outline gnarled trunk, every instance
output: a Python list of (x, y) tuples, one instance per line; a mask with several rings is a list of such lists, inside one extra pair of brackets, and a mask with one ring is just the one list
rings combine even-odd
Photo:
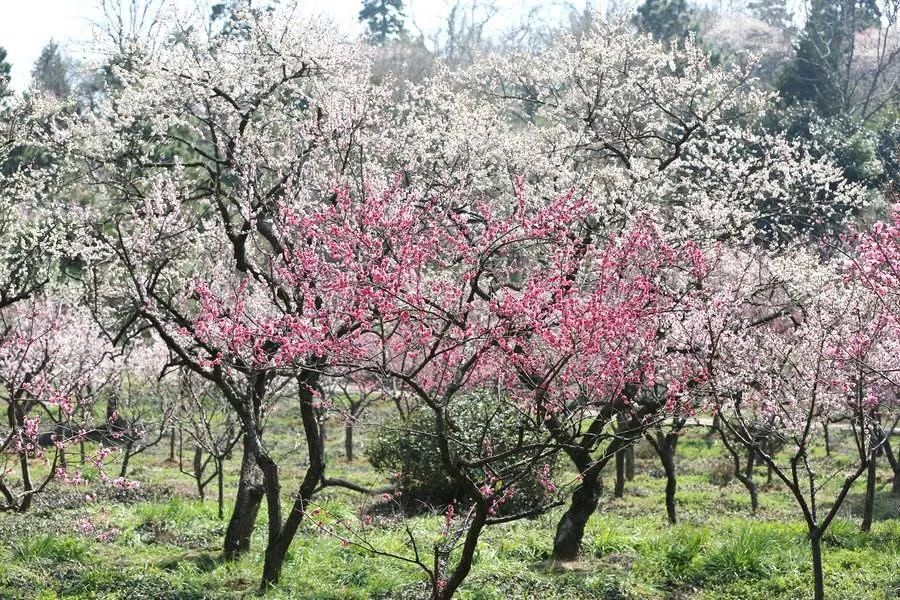
[(553, 548), (553, 559), (565, 561), (575, 560), (579, 555), (586, 525), (591, 516), (596, 510), (602, 490), (602, 481), (599, 476), (601, 471), (589, 471), (587, 476), (583, 476), (581, 483), (574, 491), (570, 505), (557, 525)]
[(684, 419), (676, 419), (673, 426), (672, 430), (664, 434), (660, 431), (656, 431), (654, 435), (648, 432), (646, 437), (655, 450), (661, 462), (666, 477), (665, 500), (668, 521), (673, 524), (677, 523), (675, 496), (677, 488), (677, 483), (675, 461), (675, 454), (679, 433), (684, 424)]
[(245, 433), (243, 444), (242, 460), (237, 493), (233, 510), (226, 531), (224, 543), (224, 557), (230, 560), (249, 550), (252, 534), (255, 528), (256, 518), (264, 493), (262, 481), (262, 475)]
[(316, 408), (313, 390), (318, 375), (310, 371), (300, 382), (300, 401), (301, 417), (306, 437), (309, 456), (309, 465), (287, 518), (282, 522), (280, 499), (280, 485), (277, 466), (268, 456), (259, 456), (260, 464), (264, 475), (269, 523), (269, 536), (264, 558), (263, 574), (260, 589), (264, 591), (276, 584), (280, 578), (287, 552), (303, 519), (308, 504), (323, 479), (325, 470), (324, 429), (320, 423), (319, 412)]

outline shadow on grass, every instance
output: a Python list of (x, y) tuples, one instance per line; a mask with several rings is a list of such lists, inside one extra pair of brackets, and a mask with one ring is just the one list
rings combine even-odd
[(192, 565), (198, 572), (207, 573), (213, 571), (226, 562), (223, 553), (199, 552), (190, 552), (177, 556), (169, 557), (160, 561), (158, 564), (159, 568), (169, 571), (174, 571), (186, 564)]

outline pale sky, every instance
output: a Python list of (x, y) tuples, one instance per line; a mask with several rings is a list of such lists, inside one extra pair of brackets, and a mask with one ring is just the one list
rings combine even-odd
[[(14, 89), (21, 90), (28, 86), (31, 69), (42, 48), (51, 38), (57, 41), (68, 55), (77, 57), (79, 44), (90, 40), (92, 23), (100, 20), (99, 0), (0, 0), (0, 45), (8, 51), (7, 61), (12, 64), (11, 82)], [(587, 0), (493, 0), (500, 12), (492, 21), (499, 28), (515, 25), (530, 9), (538, 9), (546, 18), (557, 19), (566, 14), (565, 6), (572, 5), (583, 7)], [(454, 0), (405, 0), (408, 26), (413, 32), (420, 28), (427, 35), (440, 27)], [(327, 14), (350, 33), (362, 32), (356, 17), (362, 5), (361, 0), (300, 0), (301, 10), (308, 14)], [(168, 0), (182, 6), (193, 5), (195, 0)], [(199, 0), (207, 4), (211, 0)], [(471, 2), (461, 2), (467, 6)]]

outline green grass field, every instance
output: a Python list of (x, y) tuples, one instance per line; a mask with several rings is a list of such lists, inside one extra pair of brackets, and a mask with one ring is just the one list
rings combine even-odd
[[(588, 527), (582, 561), (561, 566), (548, 560), (554, 528), (561, 509), (534, 519), (489, 528), (483, 536), (474, 568), (458, 597), (470, 599), (534, 598), (539, 599), (601, 598), (786, 599), (811, 597), (810, 562), (804, 527), (784, 488), (776, 484), (763, 487), (758, 515), (750, 515), (748, 496), (738, 482), (729, 480), (724, 451), (718, 443), (708, 443), (700, 430), (687, 433), (679, 446), (678, 526), (668, 525), (664, 514), (662, 473), (648, 444), (637, 447), (636, 478), (627, 484), (625, 498), (612, 498), (611, 472), (606, 474), (606, 494)], [(242, 598), (256, 593), (265, 539), (265, 509), (261, 510), (252, 552), (237, 562), (223, 562), (219, 556), (225, 522), (217, 518), (215, 502), (197, 500), (192, 481), (167, 460), (168, 448), (165, 443), (135, 458), (130, 476), (142, 481), (139, 491), (119, 492), (97, 486), (52, 488), (29, 514), (0, 514), (0, 599), (102, 598)], [(409, 565), (342, 544), (307, 521), (292, 546), (280, 586), (265, 597), (287, 599), (420, 598), (426, 595), (421, 573)], [(865, 535), (859, 531), (863, 484), (859, 481), (826, 539), (824, 564), (830, 599), (900, 598), (900, 499), (890, 496), (889, 472), (882, 458), (873, 531)], [(335, 422), (328, 431), (329, 474), (376, 487), (386, 482), (366, 464), (361, 446), (352, 465), (343, 461), (341, 427)], [(296, 416), (285, 411), (274, 420), (271, 434), (281, 455), (286, 493), (298, 485), (304, 458), (290, 432)], [(328, 514), (352, 518), (375, 501), (346, 490), (326, 490), (318, 500)], [(404, 552), (404, 531), (396, 515), (377, 516), (366, 535), (378, 548)], [(428, 515), (412, 518), (424, 541), (438, 537), (442, 518)], [(226, 499), (232, 496), (238, 459), (227, 462)], [(827, 462), (838, 465), (842, 453), (852, 451), (846, 440)], [(356, 437), (364, 445), (365, 430)], [(762, 468), (756, 478), (765, 481)]]

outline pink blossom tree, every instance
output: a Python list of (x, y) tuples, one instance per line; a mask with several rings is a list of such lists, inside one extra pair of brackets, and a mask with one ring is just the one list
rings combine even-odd
[(518, 373), (518, 384), (531, 392), (533, 405), (548, 431), (569, 458), (579, 475), (570, 506), (559, 522), (554, 542), (554, 558), (572, 561), (578, 554), (585, 526), (600, 497), (600, 472), (609, 462), (672, 412), (686, 380), (694, 375), (692, 365), (681, 356), (667, 352), (666, 331), (677, 317), (680, 297), (705, 276), (705, 259), (697, 246), (689, 243), (679, 247), (666, 243), (650, 223), (639, 221), (631, 231), (592, 246), (574, 263), (556, 291), (556, 299), (544, 315), (533, 315), (541, 321), (524, 328), (518, 345), (511, 347), (511, 357)]
[[(319, 362), (314, 344), (305, 345), (308, 362), (285, 363), (272, 345), (244, 355), (236, 338), (242, 330), (216, 331), (233, 310), (241, 320), (244, 306), (273, 320), (305, 322), (308, 297), (294, 296), (277, 269), (294, 244), (293, 231), (280, 231), (281, 211), (298, 211), (329, 203), (335, 178), (352, 179), (363, 133), (372, 125), (370, 115), (385, 96), (369, 82), (367, 54), (362, 44), (346, 41), (331, 27), (313, 22), (296, 25), (287, 6), (279, 13), (236, 10), (232, 29), (211, 31), (201, 22), (177, 14), (133, 39), (114, 39), (101, 60), (115, 82), (96, 100), (93, 113), (75, 116), (57, 129), (58, 150), (76, 163), (93, 200), (82, 216), (94, 242), (86, 255), (89, 295), (107, 300), (96, 304), (97, 318), (121, 346), (149, 328), (169, 348), (172, 366), (187, 369), (216, 386), (244, 431), (242, 465), (235, 506), (224, 540), (225, 556), (232, 557), (248, 549), (260, 504), (267, 495), (269, 536), (265, 585), (276, 582), (282, 559), (302, 517), (302, 507), (323, 481), (324, 460), (317, 425)], [(286, 381), (296, 383), (301, 407), (311, 464), (293, 511), (283, 519), (277, 468), (262, 439), (263, 424)], [(324, 341), (332, 332), (319, 330), (312, 333)], [(242, 299), (232, 307), (229, 291)]]
[[(880, 346), (885, 347), (888, 357), (896, 360), (897, 350), (888, 341), (897, 339), (899, 312), (897, 308), (900, 274), (900, 210), (895, 206), (891, 211), (889, 220), (877, 222), (870, 228), (851, 237), (852, 244), (848, 259), (848, 276), (871, 292), (884, 321), (884, 335), (886, 339), (882, 340)], [(892, 492), (900, 496), (900, 463), (890, 442), (890, 435), (897, 428), (898, 416), (896, 397), (886, 396), (882, 400), (878, 416), (882, 430), (884, 448), (894, 474)], [(889, 381), (896, 381), (895, 367), (889, 362), (872, 365)]]
[[(91, 408), (113, 373), (110, 351), (85, 310), (77, 305), (41, 298), (8, 306), (3, 315), (3, 336), (0, 345), (0, 377), (4, 390), (3, 399), (6, 406), (6, 425), (1, 445), (5, 462), (0, 473), (0, 492), (4, 500), (3, 509), (23, 512), (29, 509), (35, 497), (54, 479), (82, 481), (81, 473), (68, 473), (64, 452), (66, 448), (83, 440), (95, 429), (91, 421)], [(110, 452), (95, 434), (102, 445), (92, 460), (102, 480), (114, 481), (105, 472), (103, 464)], [(11, 479), (13, 471), (8, 462), (13, 457), (18, 467), (15, 480)], [(37, 459), (43, 468), (35, 469), (33, 463)], [(52, 425), (50, 431), (40, 431), (48, 424)], [(107, 424), (103, 422), (98, 429), (104, 430)], [(92, 343), (83, 343), (93, 335)]]

